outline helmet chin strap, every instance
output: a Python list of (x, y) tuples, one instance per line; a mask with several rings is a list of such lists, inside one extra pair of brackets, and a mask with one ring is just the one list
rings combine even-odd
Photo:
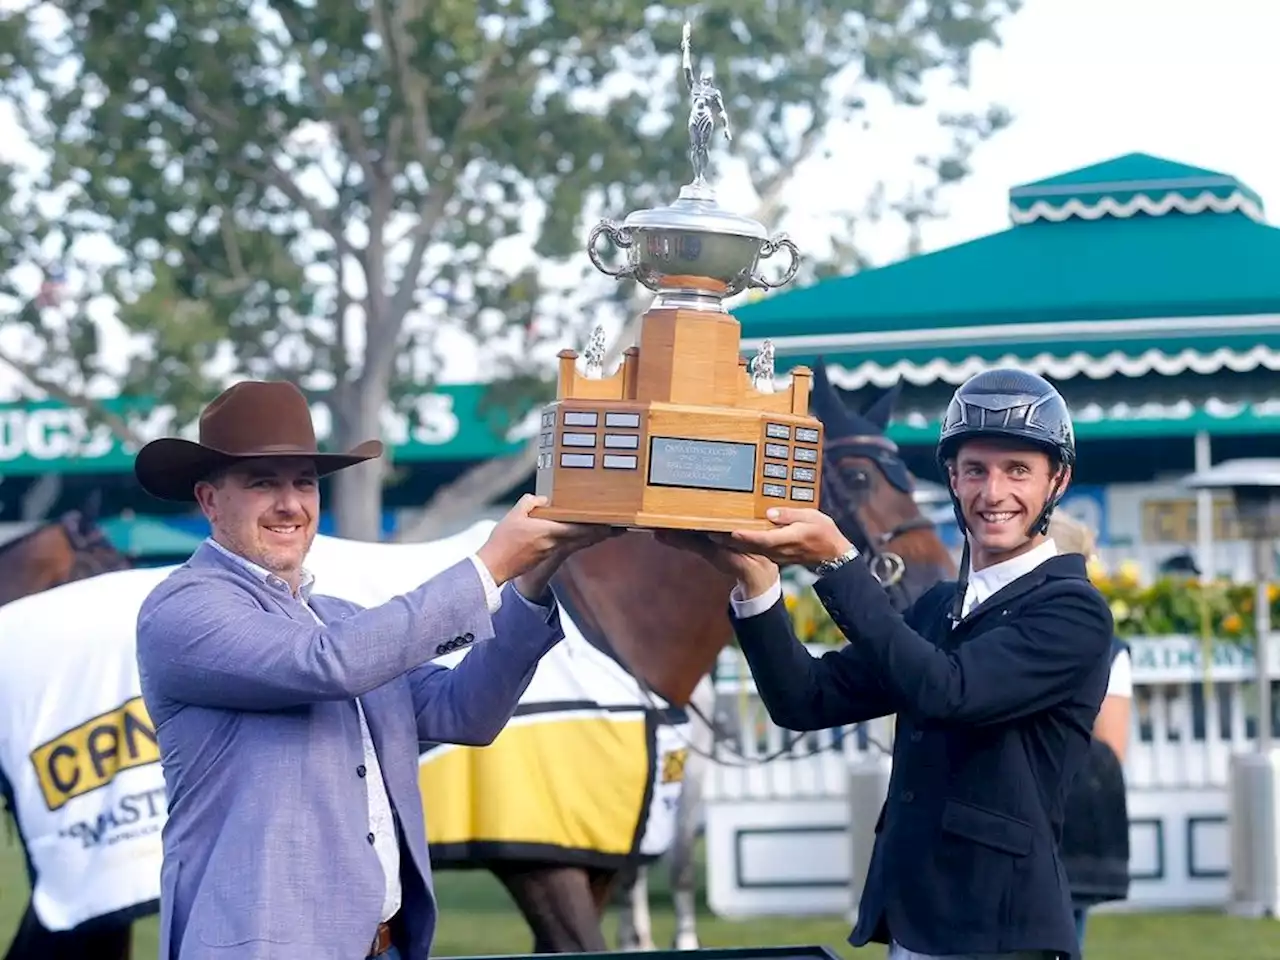
[(1062, 494), (1062, 490), (1067, 474), (1066, 467), (1062, 466), (1055, 477), (1054, 485), (1039, 515), (1028, 530), (1028, 537), (1033, 537), (1038, 535), (1047, 534), (1052, 513), (1058, 504)]
[[(955, 593), (948, 617), (954, 627), (962, 618), (963, 607), (971, 571), (971, 547), (966, 524), (958, 497), (952, 492), (951, 497), (958, 526), (963, 538), (962, 552)], [(1058, 504), (1066, 477), (1066, 466), (1060, 468), (1055, 478), (1054, 485), (1039, 514), (1027, 531), (1028, 539), (1047, 533), (1052, 513)]]
[(964, 535), (962, 553), (955, 594), (949, 614), (953, 627), (962, 619), (963, 604), (967, 589), (970, 570), (970, 544), (967, 529), (961, 527)]

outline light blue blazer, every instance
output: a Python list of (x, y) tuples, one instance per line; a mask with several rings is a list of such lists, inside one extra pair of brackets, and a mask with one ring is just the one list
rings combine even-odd
[[(138, 614), (137, 655), (142, 694), (157, 732), (170, 809), (163, 836), (160, 917), (161, 960), (357, 960), (366, 956), (380, 918), (385, 881), (369, 835), (361, 737), (355, 698), (363, 705), (401, 835), (402, 908), (406, 937), (399, 945), (406, 960), (426, 960), (436, 925), (436, 910), (417, 773), (419, 740), (474, 745), (490, 744), (509, 720), (541, 657), (563, 637), (557, 606), (536, 608), (505, 587), (501, 609), (490, 617), (482, 583), (472, 563), (464, 559), (411, 592), (366, 611), (346, 601), (314, 594), (306, 599), (324, 626), (285, 587), (278, 590), (205, 543), (149, 595)], [(477, 646), (452, 670), (427, 662), (473, 642)]]

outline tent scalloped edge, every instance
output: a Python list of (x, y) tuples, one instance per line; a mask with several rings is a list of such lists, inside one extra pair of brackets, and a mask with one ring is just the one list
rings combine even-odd
[(1086, 220), (1097, 220), (1107, 216), (1123, 219), (1128, 219), (1140, 213), (1152, 216), (1161, 216), (1175, 211), (1185, 214), (1240, 212), (1257, 223), (1266, 223), (1265, 215), (1257, 203), (1239, 191), (1234, 191), (1225, 197), (1220, 197), (1209, 191), (1204, 191), (1194, 197), (1188, 197), (1173, 191), (1156, 200), (1141, 193), (1124, 202), (1105, 196), (1095, 202), (1084, 202), (1076, 198), (1060, 203), (1040, 200), (1023, 209), (1011, 203), (1009, 207), (1010, 221), (1016, 225), (1023, 225), (1042, 220), (1056, 223), (1075, 217)]
[[(1245, 352), (1223, 348), (1207, 353), (1188, 349), (1172, 354), (1153, 349), (1134, 356), (1115, 350), (1099, 357), (1080, 351), (1063, 357), (1042, 353), (1029, 357), (1006, 354), (994, 360), (973, 357), (957, 362), (935, 360), (921, 365), (903, 360), (885, 366), (870, 361), (850, 367), (834, 363), (827, 365), (827, 375), (834, 386), (853, 391), (869, 385), (886, 388), (902, 380), (911, 385), (923, 386), (938, 382), (958, 385), (979, 372), (998, 366), (1012, 366), (1031, 371), (1053, 380), (1065, 380), (1082, 375), (1099, 381), (1118, 374), (1132, 378), (1154, 373), (1166, 376), (1177, 376), (1188, 372), (1202, 375), (1213, 374), (1225, 370), (1240, 373), (1261, 369), (1280, 371), (1280, 352), (1259, 345)], [(786, 384), (786, 373), (778, 378), (779, 385)]]

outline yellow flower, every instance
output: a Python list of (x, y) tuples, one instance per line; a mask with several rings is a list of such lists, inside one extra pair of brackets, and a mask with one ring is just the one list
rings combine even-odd
[(1243, 625), (1242, 621), (1239, 615), (1235, 613), (1230, 613), (1222, 619), (1222, 627), (1228, 634), (1238, 634), (1242, 631)]
[(1274, 584), (1268, 584), (1267, 589), (1268, 601), (1274, 603), (1280, 596), (1280, 586)]
[(798, 603), (798, 598), (795, 594), (787, 593), (784, 599), (785, 608), (790, 612), (794, 612)]
[(1117, 576), (1117, 581), (1124, 586), (1133, 587), (1139, 585), (1141, 578), (1141, 567), (1135, 560), (1126, 560), (1121, 563)]
[(1111, 602), (1110, 607), (1114, 621), (1117, 623), (1127, 620), (1130, 614), (1130, 609), (1127, 603), (1119, 598)]
[(1107, 569), (1105, 565), (1097, 555), (1091, 555), (1088, 560), (1086, 565), (1088, 578), (1095, 583), (1103, 582), (1107, 577)]

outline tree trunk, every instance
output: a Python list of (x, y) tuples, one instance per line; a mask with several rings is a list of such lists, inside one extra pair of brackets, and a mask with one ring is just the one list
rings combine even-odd
[(381, 503), (383, 467), (380, 461), (372, 461), (344, 469), (333, 475), (332, 504), (336, 535), (346, 539), (376, 541), (381, 539)]
[[(384, 451), (383, 457), (341, 470), (332, 476), (332, 505), (336, 535), (345, 539), (376, 541), (382, 540), (382, 485), (387, 469), (385, 458), (391, 453)], [(381, 408), (385, 400), (385, 391), (374, 389), (372, 384), (335, 394), (332, 406), (335, 451), (344, 451), (366, 440), (381, 437)]]

